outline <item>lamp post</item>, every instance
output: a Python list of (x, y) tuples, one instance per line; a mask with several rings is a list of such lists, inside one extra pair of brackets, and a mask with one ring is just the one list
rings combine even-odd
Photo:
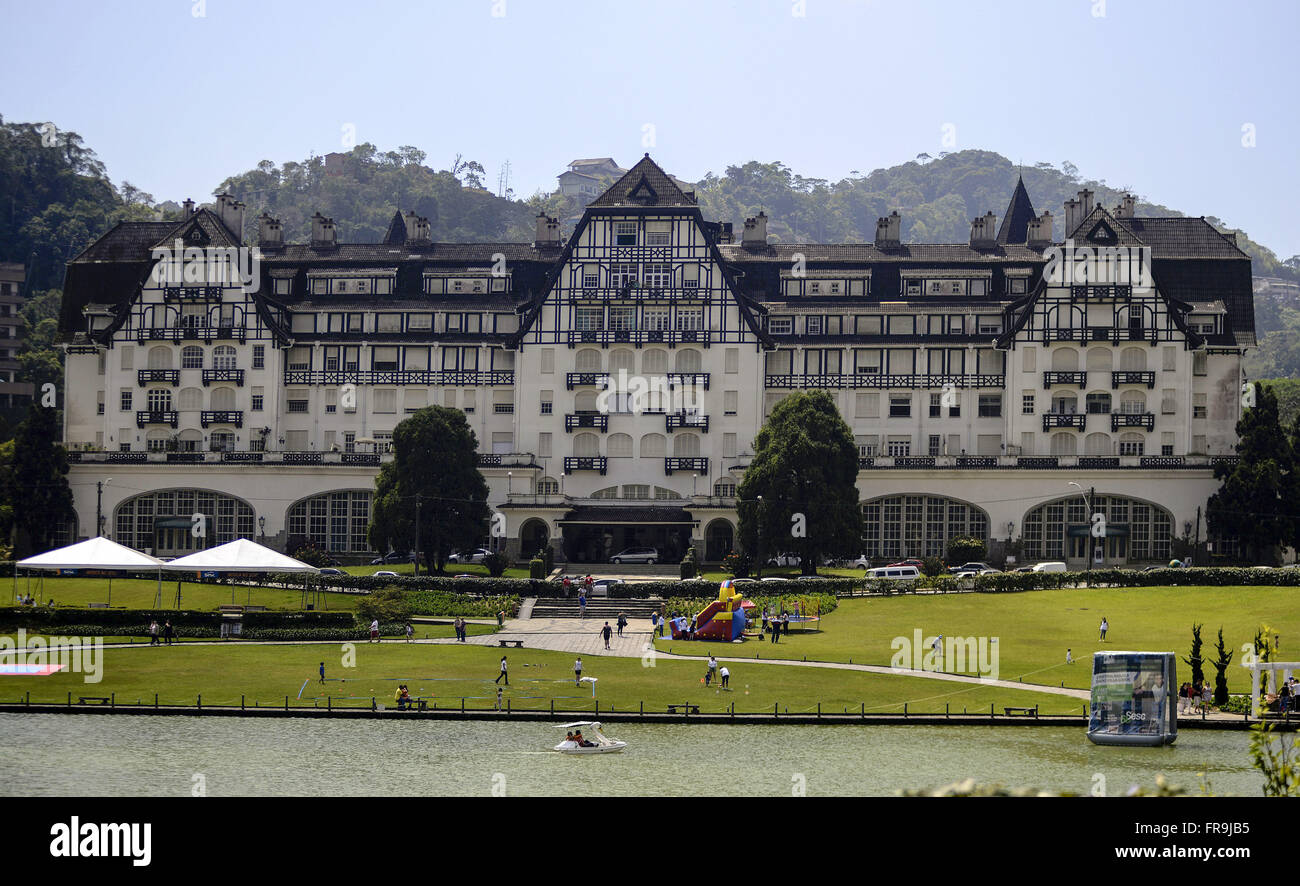
[(756, 576), (761, 579), (763, 563), (762, 556), (762, 509), (763, 495), (757, 495), (756, 538), (756, 548), (757, 548), (755, 560)]
[(97, 536), (103, 536), (102, 498), (103, 487), (111, 483), (112, 479), (111, 477), (97, 483), (97, 501), (96, 532)]
[(1089, 497), (1081, 485), (1074, 481), (1069, 481), (1068, 485), (1072, 486), (1078, 489), (1081, 496), (1084, 500), (1086, 509), (1085, 520), (1088, 529), (1088, 533), (1087, 537), (1089, 540), (1087, 547), (1085, 571), (1090, 571), (1094, 553), (1091, 531), (1092, 521), (1092, 510)]
[(265, 545), (265, 523), (266, 519), (264, 515), (260, 515), (258, 519), (259, 532), (262, 544)]

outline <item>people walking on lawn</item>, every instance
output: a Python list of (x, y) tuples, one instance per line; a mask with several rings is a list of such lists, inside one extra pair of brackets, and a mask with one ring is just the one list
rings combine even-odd
[(160, 645), (159, 640), (159, 627), (156, 620), (152, 620), (149, 627), (149, 631), (151, 639), (150, 644), (151, 646)]
[(166, 645), (172, 645), (175, 634), (175, 630), (169, 619), (164, 623), (163, 634)]
[(771, 643), (778, 643), (781, 631), (780, 630), (780, 621), (774, 617), (771, 626)]
[(1100, 641), (1105, 641), (1109, 626), (1107, 619), (1103, 615), (1099, 628), (1100, 638), (1099, 636)]
[(583, 666), (581, 658), (579, 656), (574, 662), (575, 684), (580, 686)]
[(499, 629), (503, 627), (504, 623), (504, 610), (499, 610), (496, 614)]
[(502, 708), (503, 688), (498, 685), (496, 693), (496, 704), (495, 709), (499, 712)]
[(720, 687), (723, 689), (729, 689), (729, 675), (730, 677), (729, 669), (724, 665), (719, 669), (720, 683)]
[(580, 611), (580, 617), (585, 619), (587, 599), (585, 590), (579, 592), (578, 600)]
[(1067, 664), (1073, 664), (1074, 660), (1071, 648), (1067, 648), (1066, 661)]
[(508, 667), (507, 658), (504, 654), (500, 660), (500, 672), (494, 683), (499, 683), (503, 678), (505, 681), (505, 685), (509, 685), (508, 674)]
[(379, 637), (379, 623), (377, 619), (373, 619), (370, 628), (370, 642), (380, 642)]
[(405, 635), (407, 643), (413, 642), (413, 625), (408, 621), (405, 626)]
[(325, 681), (325, 663), (320, 661), (319, 672), (320, 676), (319, 681), (322, 685)]
[(710, 685), (712, 681), (717, 675), (718, 664), (716, 658), (711, 654), (708, 660), (706, 676), (706, 687)]
[(613, 632), (608, 621), (606, 621), (600, 632), (603, 638), (605, 650), (610, 650), (611, 648), (610, 644), (611, 636)]

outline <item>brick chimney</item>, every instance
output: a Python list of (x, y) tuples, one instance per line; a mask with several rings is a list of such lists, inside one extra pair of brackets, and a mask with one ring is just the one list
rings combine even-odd
[(225, 192), (217, 196), (216, 209), (218, 215), (225, 226), (234, 234), (237, 239), (242, 241), (245, 210), (245, 204)]
[(258, 219), (258, 245), (263, 248), (281, 248), (284, 244), (282, 227), (280, 221), (263, 212)]
[(1042, 214), (1036, 218), (1029, 221), (1027, 228), (1027, 245), (1031, 248), (1046, 248), (1052, 241), (1053, 218), (1049, 211), (1045, 210)]
[(550, 217), (540, 212), (536, 219), (536, 237), (535, 244), (536, 248), (551, 247), (558, 247), (560, 243), (560, 229), (557, 217)]
[(758, 247), (765, 247), (767, 243), (767, 228), (768, 218), (761, 210), (756, 216), (745, 219), (742, 240), (742, 246), (747, 248)]
[(1135, 205), (1135, 196), (1126, 193), (1114, 210), (1116, 218), (1125, 219), (1131, 219), (1134, 217)]
[(970, 245), (976, 248), (986, 248), (996, 245), (996, 215), (990, 211), (984, 216), (973, 219), (971, 228)]
[(875, 241), (876, 247), (881, 249), (898, 248), (901, 244), (900, 238), (901, 220), (899, 213), (895, 210), (888, 217), (878, 218), (876, 226)]
[(1082, 221), (1083, 217), (1081, 210), (1081, 202), (1076, 198), (1065, 201), (1064, 206), (1064, 224), (1065, 236), (1069, 238)]
[(312, 224), (311, 247), (316, 248), (331, 248), (337, 245), (334, 220), (323, 216), (318, 212), (311, 217)]
[(191, 199), (187, 199), (182, 203), (184, 216), (186, 218), (194, 214), (195, 208), (195, 202)]
[(419, 216), (413, 211), (409, 211), (403, 215), (406, 228), (408, 244), (429, 244), (431, 240), (430, 225), (427, 218)]

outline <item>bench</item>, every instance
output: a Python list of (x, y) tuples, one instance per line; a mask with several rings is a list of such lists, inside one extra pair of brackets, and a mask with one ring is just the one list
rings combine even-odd
[(98, 603), (92, 602), (87, 604), (88, 608), (105, 609), (109, 608), (109, 603)]
[(86, 696), (84, 697), (79, 697), (78, 703), (84, 705), (90, 702), (93, 702), (101, 705), (111, 703), (111, 697), (104, 697)]
[(245, 612), (263, 612), (267, 611), (267, 607), (262, 605), (247, 605), (243, 607)]
[(688, 704), (671, 704), (667, 706), (668, 713), (673, 714), (678, 713), (678, 709), (684, 709), (684, 712), (688, 714), (699, 714), (699, 706), (696, 704)]
[(394, 709), (401, 711), (424, 711), (428, 710), (428, 700), (422, 699), (412, 698), (405, 707), (400, 706), (394, 703)]
[(515, 640), (499, 639), (498, 642), (500, 647), (507, 647), (511, 644), (513, 644), (515, 648), (522, 648), (523, 644), (523, 640)]
[(1004, 710), (1005, 715), (1010, 716), (1020, 715), (1038, 717), (1038, 706), (1032, 707), (1005, 707)]

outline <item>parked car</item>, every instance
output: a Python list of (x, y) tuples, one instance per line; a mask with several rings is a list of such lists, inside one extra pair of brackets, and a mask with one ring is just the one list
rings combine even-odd
[(412, 551), (404, 554), (396, 552), (391, 552), (384, 556), (375, 559), (371, 561), (371, 565), (380, 565), (404, 563), (414, 563), (416, 554)]
[(871, 567), (870, 559), (864, 553), (851, 563), (854, 568), (861, 568), (866, 569)]
[(451, 554), (448, 558), (448, 563), (467, 564), (480, 564), (491, 552), (484, 548), (479, 548), (469, 552), (464, 551)]
[(327, 567), (319, 569), (319, 574), (324, 575), (344, 575), (345, 573), (340, 569)]
[(886, 564), (889, 566), (913, 566), (920, 570), (923, 566), (923, 564), (921, 560), (914, 558), (909, 558), (894, 563)]
[(1000, 570), (995, 569), (987, 564), (982, 562), (973, 561), (954, 567), (949, 567), (949, 571), (955, 574), (965, 572), (981, 573), (990, 571), (993, 572), (1000, 572)]
[(1036, 572), (1067, 572), (1068, 568), (1066, 563), (1061, 561), (1045, 561), (1032, 566), (1029, 571)]
[(787, 582), (793, 580), (787, 577), (775, 576), (769, 576), (761, 579), (762, 582)]
[(606, 578), (594, 580), (591, 592), (591, 596), (600, 596), (609, 597), (609, 589), (611, 586), (625, 584), (626, 582), (621, 579)]
[(626, 549), (611, 557), (611, 562), (615, 564), (634, 563), (643, 563), (652, 565), (658, 562), (661, 558), (657, 549), (652, 547), (634, 547)]
[(829, 577), (822, 575), (815, 574), (813, 575), (801, 575), (797, 576), (797, 580), (825, 580)]
[(768, 559), (766, 565), (770, 566), (787, 567), (797, 566), (801, 565), (801, 556), (791, 553), (782, 553)]
[(399, 577), (397, 573), (390, 571), (384, 570), (374, 572), (372, 577)]

